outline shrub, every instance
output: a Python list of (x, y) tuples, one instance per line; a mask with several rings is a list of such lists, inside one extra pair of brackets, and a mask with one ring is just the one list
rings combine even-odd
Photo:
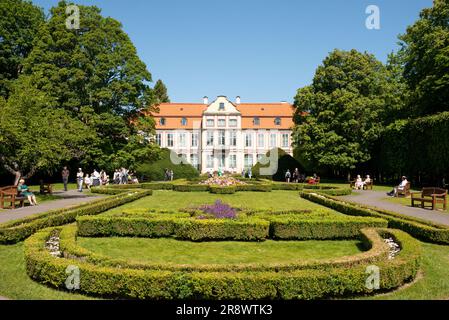
[(301, 197), (324, 206), (331, 208), (347, 215), (360, 216), (376, 217), (384, 219), (388, 221), (388, 227), (393, 228), (400, 229), (410, 234), (420, 240), (434, 243), (449, 244), (449, 228), (446, 226), (440, 225), (423, 220), (402, 215), (384, 210), (346, 202), (324, 195), (320, 195), (309, 193), (300, 193)]
[[(271, 176), (264, 176), (260, 174), (260, 169), (265, 167), (268, 168), (268, 164), (266, 165), (262, 165), (259, 162), (255, 165), (252, 168), (253, 175), (256, 177), (261, 177), (271, 179), (274, 181), (285, 181), (285, 174), (288, 168), (292, 174), (297, 167), (301, 172), (304, 172), (303, 168), (300, 163), (291, 156), (281, 149), (277, 148), (278, 157), (277, 158), (278, 164), (278, 168), (275, 174)], [(265, 157), (270, 158), (271, 150), (266, 153)]]
[(234, 194), (236, 191), (236, 187), (234, 186), (226, 186), (224, 187), (211, 185), (209, 188), (211, 193), (218, 194)]
[(53, 226), (57, 226), (67, 224), (75, 221), (76, 217), (84, 215), (95, 215), (110, 209), (152, 194), (152, 190), (140, 190), (138, 191), (125, 191), (120, 194), (103, 199), (97, 200), (90, 203), (80, 205), (76, 207), (55, 210), (25, 218), (16, 220), (11, 222), (0, 225), (0, 242), (5, 244), (16, 243), (23, 240), (32, 234), (41, 229)]
[(156, 182), (152, 183), (142, 183), (141, 186), (143, 189), (160, 190), (173, 190), (173, 183), (171, 182)]
[(165, 169), (173, 170), (174, 175), (175, 179), (186, 178), (193, 178), (199, 176), (199, 172), (192, 166), (188, 163), (175, 164), (171, 161), (170, 156), (170, 149), (162, 149), (161, 152), (160, 159), (156, 161), (152, 162), (145, 162), (140, 164), (136, 166), (136, 171), (139, 176), (143, 176), (151, 181), (164, 181)]
[[(33, 279), (57, 288), (65, 289), (67, 266), (74, 265), (78, 267), (82, 276), (80, 280), (80, 291), (84, 293), (109, 297), (149, 299), (310, 299), (320, 299), (332, 297), (342, 297), (353, 294), (369, 294), (375, 292), (366, 287), (366, 264), (354, 265), (349, 268), (338, 266), (321, 269), (302, 269), (289, 271), (213, 272), (173, 272), (169, 270), (142, 270), (119, 267), (99, 266), (79, 259), (65, 258), (53, 258), (45, 248), (43, 244), (53, 230), (40, 231), (25, 241), (25, 257), (27, 274)], [(376, 262), (381, 271), (380, 290), (390, 290), (398, 287), (416, 276), (420, 263), (420, 244), (408, 235), (396, 230), (383, 231), (392, 235), (402, 245), (402, 251), (393, 260)]]
[(237, 185), (236, 188), (237, 191), (247, 191), (266, 192), (271, 192), (272, 190), (271, 185), (269, 184), (250, 184), (246, 185)]
[(270, 237), (277, 239), (290, 240), (306, 240), (317, 239), (321, 240), (332, 239), (346, 239), (359, 237), (361, 229), (370, 227), (381, 228), (387, 227), (387, 220), (373, 218), (343, 219), (330, 218), (324, 219), (296, 219), (292, 217), (286, 218), (281, 216), (275, 218), (270, 221)]
[(64, 257), (75, 258), (98, 265), (126, 268), (151, 270), (149, 269), (160, 270), (199, 272), (210, 271), (223, 271), (227, 272), (246, 271), (290, 271), (302, 269), (325, 269), (339, 267), (350, 267), (364, 263), (373, 263), (385, 260), (389, 254), (389, 247), (384, 241), (380, 235), (378, 230), (372, 229), (364, 229), (360, 230), (360, 240), (365, 251), (355, 255), (325, 260), (311, 261), (305, 261), (298, 257), (298, 261), (286, 263), (281, 262), (268, 264), (264, 263), (213, 264), (196, 265), (189, 265), (163, 264), (133, 261), (113, 258), (92, 252), (84, 248), (77, 245), (76, 241), (77, 233), (76, 225), (64, 226), (60, 233), (60, 249), (63, 253)]
[(184, 192), (196, 192), (207, 191), (209, 190), (209, 186), (208, 185), (190, 184), (177, 184), (173, 185), (173, 191)]

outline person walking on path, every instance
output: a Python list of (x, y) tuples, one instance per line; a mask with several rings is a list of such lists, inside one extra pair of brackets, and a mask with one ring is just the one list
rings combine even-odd
[(84, 174), (81, 168), (79, 168), (77, 174), (78, 191), (81, 192), (82, 192), (84, 178)]
[(289, 183), (290, 183), (291, 175), (289, 168), (288, 170), (287, 168), (287, 171), (285, 175), (286, 182)]
[(170, 170), (170, 179), (172, 182), (174, 178), (174, 174), (173, 170)]
[(67, 186), (69, 178), (70, 173), (66, 166), (64, 166), (62, 172), (62, 179), (64, 186), (64, 191), (67, 192), (68, 190)]

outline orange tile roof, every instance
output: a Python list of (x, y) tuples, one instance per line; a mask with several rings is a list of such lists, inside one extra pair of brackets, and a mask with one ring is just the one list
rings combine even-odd
[[(242, 129), (289, 129), (293, 127), (293, 121), (294, 107), (288, 103), (243, 103), (239, 104), (234, 104), (241, 113), (242, 117)], [(194, 121), (201, 121), (202, 116), (208, 105), (197, 103), (163, 103), (159, 105), (159, 113), (152, 113), (156, 121), (156, 129), (192, 129)], [(253, 123), (253, 117), (260, 117), (260, 125), (256, 126)], [(273, 123), (276, 117), (281, 117), (281, 125), (277, 126)], [(159, 123), (159, 118), (166, 118), (166, 123), (163, 127)], [(181, 126), (181, 120), (184, 116), (187, 120), (187, 126)]]

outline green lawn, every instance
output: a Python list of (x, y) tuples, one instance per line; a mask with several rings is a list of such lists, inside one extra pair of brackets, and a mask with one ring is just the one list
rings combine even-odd
[(242, 242), (225, 241), (219, 242), (199, 242), (181, 241), (169, 238), (156, 239), (140, 238), (83, 238), (79, 237), (77, 242), (83, 247), (91, 251), (114, 258), (145, 262), (173, 264), (190, 264), (194, 265), (207, 264), (266, 263), (283, 263), (333, 258), (356, 254), (360, 252), (359, 248), (360, 242), (355, 240), (351, 241), (284, 241)]
[(153, 195), (138, 200), (120, 207), (106, 212), (113, 213), (121, 212), (124, 208), (128, 209), (133, 208), (166, 209), (174, 210), (191, 206), (212, 203), (219, 198), (224, 202), (236, 207), (252, 208), (257, 209), (285, 210), (292, 209), (318, 209), (323, 211), (336, 212), (300, 198), (298, 191), (286, 191), (258, 192), (238, 192), (234, 194), (223, 195), (213, 194), (206, 192), (180, 192), (160, 190), (154, 190)]
[[(0, 295), (15, 299), (91, 299), (90, 297), (58, 291), (37, 283), (28, 278), (25, 271), (23, 248), (23, 243), (9, 246), (0, 245), (0, 280)], [(449, 299), (449, 246), (443, 246), (423, 243), (424, 249), (423, 260), (422, 277), (414, 283), (394, 292), (366, 298), (370, 299)]]

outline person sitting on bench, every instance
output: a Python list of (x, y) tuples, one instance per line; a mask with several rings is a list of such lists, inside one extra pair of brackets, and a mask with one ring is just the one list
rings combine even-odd
[(360, 175), (357, 175), (357, 177), (355, 183), (355, 189), (357, 189), (358, 190), (363, 188), (363, 182)]
[(36, 198), (34, 194), (30, 191), (27, 185), (25, 185), (25, 180), (20, 178), (19, 183), (17, 188), (20, 195), (20, 196), (27, 197), (31, 205), (33, 206), (37, 205)]
[(398, 190), (404, 190), (408, 182), (406, 177), (404, 176), (402, 176), (402, 180), (400, 184), (391, 191), (386, 194), (389, 196), (396, 197), (398, 193)]

